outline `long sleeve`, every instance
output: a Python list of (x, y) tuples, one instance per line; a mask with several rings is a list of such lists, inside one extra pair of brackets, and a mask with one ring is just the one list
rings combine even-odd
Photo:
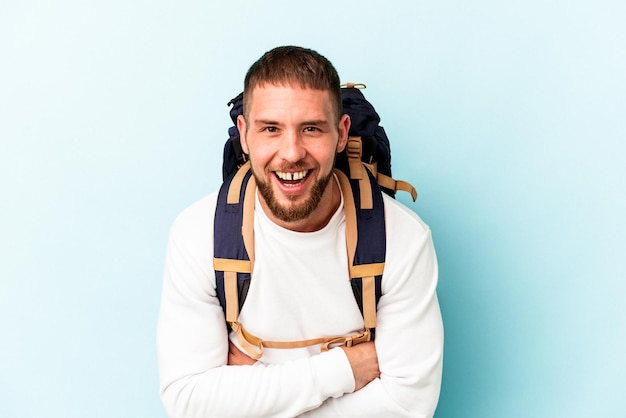
[(381, 377), (359, 391), (337, 398), (329, 399), (319, 408), (309, 412), (304, 416), (351, 416), (368, 417), (393, 416), (432, 417), (438, 401), (441, 382), (443, 350), (443, 327), (436, 292), (438, 273), (436, 257), (430, 231), (417, 216), (404, 207), (387, 199), (387, 250), (385, 272), (383, 279), (383, 295), (379, 303), (377, 313), (378, 323), (375, 342), (378, 355)]
[[(377, 312), (376, 347), (382, 376), (355, 393), (352, 370), (343, 350), (336, 348), (320, 355), (318, 348), (291, 350), (267, 350), (260, 362), (253, 366), (227, 366), (228, 336), (222, 311), (215, 293), (215, 279), (212, 264), (213, 247), (212, 228), (215, 197), (202, 200), (182, 213), (172, 227), (167, 253), (157, 339), (162, 401), (171, 418), (218, 416), (403, 416), (432, 417), (438, 400), (441, 377), (443, 342), (443, 329), (436, 295), (437, 263), (430, 231), (416, 215), (394, 201), (386, 198), (387, 250), (381, 297)], [(270, 223), (260, 212), (255, 219), (255, 245), (257, 253), (253, 283), (240, 318), (249, 330), (268, 339), (281, 340), (305, 339), (321, 335), (350, 334), (364, 324), (350, 290), (345, 257), (345, 230), (341, 210), (324, 230), (302, 236), (291, 231), (285, 231)]]
[(342, 350), (334, 349), (325, 353), (280, 364), (245, 366), (226, 366), (228, 346), (228, 339), (223, 314), (214, 291), (214, 276), (211, 269), (212, 251), (212, 214), (214, 210), (214, 199), (204, 199), (184, 212), (177, 220), (171, 231), (167, 252), (157, 338), (162, 400), (168, 415), (174, 418), (220, 416), (294, 416), (318, 406), (329, 397), (337, 397), (354, 390), (354, 382), (350, 365)]

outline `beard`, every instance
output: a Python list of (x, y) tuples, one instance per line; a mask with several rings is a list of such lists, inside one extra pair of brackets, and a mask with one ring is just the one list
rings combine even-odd
[[(332, 170), (322, 178), (315, 180), (309, 197), (303, 202), (298, 204), (294, 203), (287, 206), (279, 203), (269, 182), (265, 182), (259, 175), (252, 170), (256, 181), (258, 190), (274, 217), (286, 223), (290, 223), (306, 219), (318, 206), (329, 182), (333, 175)], [(294, 201), (298, 197), (286, 196), (290, 200)]]

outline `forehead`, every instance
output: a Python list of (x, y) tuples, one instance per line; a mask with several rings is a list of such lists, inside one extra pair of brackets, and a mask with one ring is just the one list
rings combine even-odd
[(289, 85), (283, 85), (266, 84), (255, 86), (248, 94), (250, 95), (246, 99), (247, 114), (282, 113), (316, 113), (327, 117), (332, 115), (333, 104), (331, 98), (330, 92), (325, 90), (321, 90)]

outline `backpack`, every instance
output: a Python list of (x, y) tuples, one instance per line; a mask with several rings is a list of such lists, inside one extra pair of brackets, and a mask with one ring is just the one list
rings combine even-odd
[[(341, 89), (343, 112), (349, 115), (351, 120), (348, 144), (344, 150), (337, 155), (335, 166), (345, 173), (349, 175), (350, 157), (357, 158), (373, 173), (383, 191), (394, 198), (397, 190), (409, 192), (415, 202), (417, 194), (412, 185), (401, 180), (397, 181), (392, 178), (391, 165), (391, 153), (389, 140), (383, 127), (379, 125), (380, 119), (379, 115), (361, 92), (366, 86), (360, 83), (347, 83), (342, 85)], [(248, 157), (241, 148), (239, 131), (236, 125), (237, 117), (243, 114), (243, 93), (241, 93), (229, 101), (227, 105), (231, 106), (230, 115), (234, 125), (228, 129), (229, 137), (224, 146), (223, 155), (222, 176), (224, 181), (246, 163)]]
[(254, 199), (256, 187), (247, 158), (241, 147), (239, 133), (236, 124), (237, 116), (243, 113), (243, 92), (227, 104), (232, 106), (229, 114), (235, 125), (228, 129), (229, 137), (225, 144), (222, 171), (224, 182), (219, 191), (214, 222), (214, 265), (217, 295), (225, 315), (227, 326), (236, 333), (238, 341), (251, 358), (257, 359), (262, 356), (264, 348), (293, 348), (322, 344), (322, 352), (334, 345), (343, 344), (349, 346), (374, 339), (376, 323), (376, 307), (382, 293), (381, 286), (385, 258), (386, 242), (384, 214), (383, 192), (393, 197), (398, 189), (409, 192), (415, 201), (417, 193), (409, 183), (391, 178), (391, 155), (389, 141), (375, 110), (360, 91), (366, 85), (349, 83), (341, 86), (343, 111), (351, 117), (351, 124), (347, 146), (337, 157), (335, 164), (335, 173), (340, 182), (343, 195), (346, 224), (346, 238), (351, 286), (358, 306), (364, 318), (364, 332), (349, 336), (330, 336), (300, 341), (271, 341), (263, 340), (247, 332), (238, 320), (249, 289), (254, 260), (253, 230)]

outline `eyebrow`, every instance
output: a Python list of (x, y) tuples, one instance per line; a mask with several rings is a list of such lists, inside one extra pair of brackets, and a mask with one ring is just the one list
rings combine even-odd
[[(310, 120), (301, 122), (300, 125), (305, 126), (319, 126), (330, 125), (330, 124), (327, 120), (321, 119), (313, 119), (315, 120)], [(256, 119), (253, 124), (268, 125), (281, 125), (278, 121), (266, 119)]]
[(327, 120), (319, 119), (320, 120), (315, 120), (305, 121), (300, 125), (307, 125), (307, 126), (311, 125), (316, 126), (325, 125), (329, 125), (329, 123)]
[(276, 125), (280, 124), (276, 121), (263, 119), (255, 119), (254, 122), (254, 124), (272, 125)]

